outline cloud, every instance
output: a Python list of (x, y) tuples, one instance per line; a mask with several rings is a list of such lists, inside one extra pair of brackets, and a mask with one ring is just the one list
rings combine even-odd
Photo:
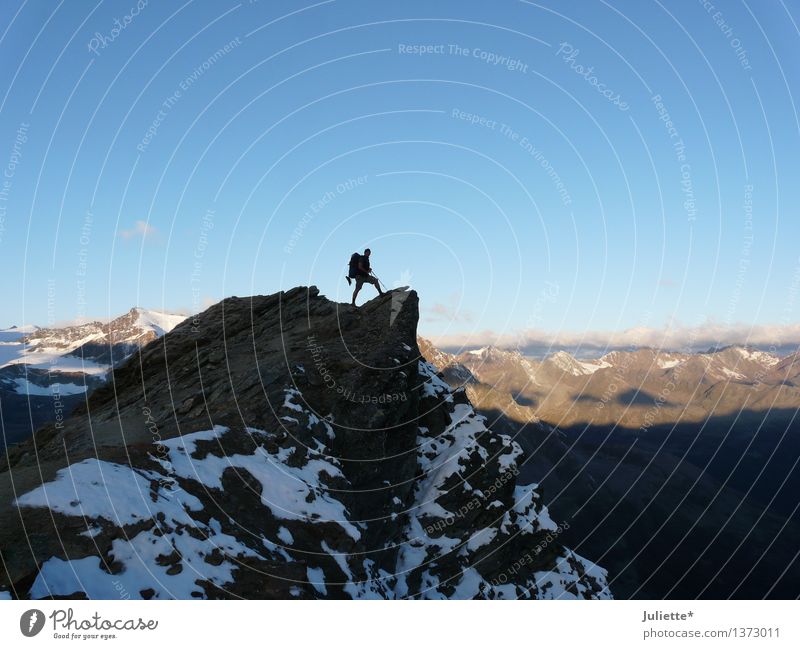
[(426, 321), (434, 322), (438, 321), (459, 322), (469, 323), (474, 321), (474, 317), (472, 313), (460, 307), (461, 300), (459, 294), (454, 294), (449, 297), (447, 304), (439, 302), (434, 303), (431, 307), (425, 309)]
[(475, 322), (475, 316), (464, 308), (460, 293), (452, 293), (447, 296), (444, 302), (436, 302), (432, 305), (423, 311), (425, 321), (430, 322)]
[(517, 332), (501, 333), (488, 330), (466, 334), (459, 334), (429, 337), (437, 347), (450, 350), (493, 345), (504, 348), (512, 348), (531, 355), (539, 355), (550, 350), (566, 349), (581, 350), (585, 352), (646, 347), (669, 350), (692, 351), (703, 351), (713, 347), (731, 345), (745, 345), (781, 353), (800, 348), (800, 324), (758, 325), (724, 325), (712, 322), (694, 326), (671, 325), (660, 328), (638, 327), (620, 331), (571, 331), (549, 332), (541, 330), (526, 330)]
[(158, 231), (156, 227), (142, 220), (137, 220), (134, 225), (134, 227), (128, 230), (121, 230), (120, 235), (122, 238), (127, 240), (139, 237), (145, 240), (150, 240), (158, 235)]

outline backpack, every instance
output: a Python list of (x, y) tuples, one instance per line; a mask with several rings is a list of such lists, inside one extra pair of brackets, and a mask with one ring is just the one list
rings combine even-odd
[(356, 252), (351, 255), (349, 263), (348, 278), (356, 278), (359, 271), (359, 262), (361, 258), (360, 254)]

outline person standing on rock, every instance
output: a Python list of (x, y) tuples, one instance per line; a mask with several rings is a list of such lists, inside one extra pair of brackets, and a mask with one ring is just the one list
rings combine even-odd
[[(355, 307), (356, 298), (364, 283), (369, 283), (375, 286), (378, 291), (379, 295), (383, 295), (378, 279), (371, 273), (370, 259), (371, 251), (368, 247), (362, 255), (354, 255), (351, 263), (356, 267), (351, 269), (350, 275), (355, 279), (355, 289), (352, 298), (351, 304)], [(350, 281), (350, 276), (347, 280)]]

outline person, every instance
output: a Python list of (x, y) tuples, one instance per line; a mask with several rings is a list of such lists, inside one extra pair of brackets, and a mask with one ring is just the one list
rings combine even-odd
[(378, 291), (379, 295), (383, 295), (378, 279), (371, 273), (371, 268), (370, 261), (371, 249), (366, 248), (363, 255), (359, 256), (355, 278), (355, 289), (352, 298), (351, 304), (355, 307), (355, 303), (357, 296), (365, 282), (374, 285)]

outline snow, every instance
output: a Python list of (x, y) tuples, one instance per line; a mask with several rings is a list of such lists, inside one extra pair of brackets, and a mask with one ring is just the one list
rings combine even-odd
[(27, 355), (19, 361), (34, 369), (46, 369), (53, 373), (57, 372), (70, 373), (82, 373), (97, 376), (107, 373), (111, 369), (109, 365), (103, 364), (73, 356), (63, 356), (56, 354), (44, 352), (36, 352)]
[[(415, 509), (410, 513), (410, 520), (406, 535), (411, 540), (401, 546), (398, 561), (398, 575), (430, 562), (431, 553), (444, 554), (455, 550), (465, 542), (446, 533), (436, 536), (429, 535), (430, 527), (422, 524), (432, 520), (445, 521), (456, 516), (436, 501), (452, 488), (454, 475), (463, 473), (465, 466), (477, 459), (487, 463), (490, 459), (488, 451), (479, 442), (479, 438), (488, 432), (484, 418), (476, 413), (470, 405), (455, 403), (452, 409), (449, 426), (435, 438), (425, 437), (428, 431), (421, 427), (418, 439), (418, 463), (423, 476), (415, 488)], [(442, 384), (430, 365), (420, 362), (420, 374), (429, 378), (424, 393), (441, 396), (451, 393), (449, 386)], [(509, 449), (497, 458), (502, 471), (510, 470), (523, 450), (507, 436), (501, 436), (502, 441)], [(488, 527), (465, 540), (467, 550), (473, 550), (493, 541), (499, 531), (496, 527)], [(476, 572), (466, 583), (463, 579), (457, 590), (468, 598), (477, 595), (479, 583), (487, 584)], [(438, 581), (429, 574), (423, 571), (421, 588), (427, 598), (437, 596)], [(398, 579), (397, 595), (403, 597), (408, 595), (405, 579)], [(472, 489), (464, 480), (460, 486), (467, 492)]]
[[(440, 494), (445, 492), (443, 486), (450, 476), (460, 471), (461, 467), (459, 460), (469, 461), (473, 453), (478, 453), (481, 459), (485, 461), (489, 459), (488, 453), (485, 448), (477, 443), (477, 437), (487, 432), (484, 419), (475, 413), (471, 405), (465, 404), (455, 404), (450, 424), (444, 432), (436, 438), (425, 439), (417, 438), (421, 453), (418, 459), (425, 478), (420, 484), (425, 490), (419, 513), (425, 513), (432, 507), (440, 509), (434, 502)], [(432, 453), (432, 458), (428, 457)]]
[[(202, 459), (192, 458), (197, 440), (216, 438), (229, 429), (216, 425), (213, 430), (201, 432), (161, 441), (169, 451), (169, 465), (176, 476), (196, 480), (211, 489), (222, 489), (221, 477), (226, 468), (240, 468), (247, 471), (262, 484), (261, 501), (280, 519), (322, 522), (327, 521), (338, 523), (355, 541), (362, 535), (349, 521), (345, 507), (340, 501), (334, 499), (323, 487), (322, 473), (334, 477), (342, 477), (341, 470), (329, 461), (316, 458), (308, 460), (306, 464), (300, 467), (289, 466), (287, 462), (294, 449), (281, 448), (273, 458), (261, 447), (252, 455), (233, 454), (222, 457), (210, 454)], [(262, 431), (248, 429), (253, 433), (267, 434)]]
[(471, 350), (467, 352), (468, 354), (476, 356), (482, 356), (485, 352), (489, 350), (489, 348), (488, 347), (484, 347), (476, 350)]
[[(123, 535), (113, 541), (111, 553), (124, 569), (118, 574), (110, 574), (103, 566), (99, 557), (93, 556), (65, 561), (55, 556), (44, 562), (29, 594), (34, 598), (85, 592), (90, 599), (141, 598), (141, 589), (154, 588), (156, 598), (188, 598), (203, 595), (203, 589), (194, 582), (202, 578), (220, 586), (233, 580), (235, 565), (227, 559), (216, 566), (205, 562), (204, 557), (216, 547), (226, 556), (260, 556), (233, 537), (223, 533), (220, 523), (212, 518), (206, 526), (192, 518), (188, 510), (198, 510), (203, 507), (198, 499), (179, 488), (169, 489), (164, 476), (92, 458), (58, 471), (55, 480), (17, 498), (18, 506), (45, 507), (65, 515), (104, 519), (120, 526), (152, 520), (153, 526), (131, 537)], [(183, 569), (175, 575), (166, 574), (169, 566), (160, 565), (159, 557), (173, 554), (177, 549)], [(84, 535), (93, 536), (98, 532), (90, 526)], [(194, 528), (199, 539), (188, 533), (187, 528)]]
[(137, 308), (138, 318), (134, 324), (142, 329), (154, 331), (159, 337), (169, 332), (179, 324), (185, 320), (187, 316), (183, 315)]
[(20, 337), (20, 336), (35, 332), (39, 327), (37, 325), (30, 325), (16, 326), (0, 329), (0, 341), (4, 341), (12, 337)]
[[(35, 599), (52, 595), (66, 595), (76, 592), (85, 592), (90, 599), (142, 598), (141, 591), (150, 588), (155, 589), (154, 599), (189, 599), (204, 591), (195, 582), (199, 579), (221, 586), (232, 581), (236, 567), (228, 560), (216, 566), (204, 561), (206, 554), (216, 547), (227, 555), (259, 556), (236, 539), (220, 532), (219, 523), (212, 518), (207, 528), (201, 529), (202, 539), (195, 538), (184, 529), (159, 535), (150, 530), (142, 532), (130, 539), (125, 538), (113, 540), (111, 553), (115, 561), (125, 565), (120, 574), (111, 574), (104, 570), (99, 557), (93, 556), (66, 561), (55, 556), (44, 563), (30, 591), (30, 597)], [(175, 575), (166, 574), (171, 566), (159, 564), (158, 557), (172, 555), (176, 550), (180, 555), (183, 569)]]
[(456, 587), (452, 597), (454, 599), (462, 600), (471, 599), (480, 591), (480, 585), (487, 583), (475, 568), (469, 567), (462, 572), (462, 577)]
[[(322, 550), (332, 556), (341, 570), (347, 578), (349, 583), (343, 587), (347, 591), (355, 587), (352, 583), (353, 576), (346, 559), (346, 554), (334, 550), (322, 539), (320, 546)], [(356, 596), (357, 592), (350, 591), (351, 596)]]
[(94, 538), (95, 537), (102, 532), (102, 528), (99, 526), (88, 526), (86, 530), (80, 533), (80, 535), (90, 538)]
[(563, 351), (559, 351), (551, 355), (548, 360), (561, 370), (572, 373), (575, 373), (575, 365), (577, 361), (568, 353)]
[(286, 395), (284, 400), (283, 407), (288, 408), (295, 411), (302, 412), (303, 408), (301, 405), (297, 404), (292, 401), (293, 398), (298, 397), (302, 398), (301, 394), (298, 390), (290, 388), (286, 388), (285, 391)]
[(491, 527), (483, 528), (474, 533), (470, 538), (464, 548), (470, 552), (476, 551), (482, 547), (491, 543), (496, 537), (498, 533), (497, 528)]
[[(101, 533), (108, 544), (109, 523), (121, 529), (110, 535), (111, 548), (106, 554), (116, 562), (113, 575), (98, 555), (67, 560), (54, 556), (44, 562), (28, 596), (32, 597), (63, 596), (83, 591), (90, 598), (142, 598), (142, 591), (152, 589), (156, 599), (209, 597), (199, 580), (223, 587), (235, 580), (243, 558), (284, 561), (314, 561), (314, 553), (294, 548), (294, 524), (278, 525), (272, 541), (259, 534), (256, 550), (222, 531), (237, 521), (223, 517), (222, 523), (203, 510), (202, 490), (222, 490), (222, 475), (228, 469), (245, 471), (261, 485), (261, 501), (278, 520), (318, 524), (337, 523), (352, 540), (360, 541), (363, 525), (349, 521), (349, 513), (329, 483), (345, 479), (337, 460), (324, 454), (325, 448), (261, 444), (250, 454), (225, 452), (231, 440), (225, 436), (243, 434), (219, 425), (159, 442), (165, 452), (149, 457), (160, 466), (155, 472), (91, 458), (60, 470), (52, 481), (17, 498), (16, 504), (23, 507), (47, 507), (64, 515), (88, 518), (83, 536), (91, 539)], [(468, 471), (485, 464), (494, 463), (502, 479), (515, 474), (523, 449), (508, 436), (490, 433), (483, 418), (467, 403), (454, 403), (452, 391), (429, 363), (419, 362), (418, 370), (423, 382), (422, 392), (438, 399), (450, 419), (443, 431), (434, 436), (427, 428), (419, 426), (417, 460), (422, 477), (414, 486), (414, 502), (398, 544), (397, 564), (390, 575), (354, 552), (350, 541), (326, 529), (319, 547), (338, 564), (328, 579), (323, 568), (305, 564), (308, 581), (320, 596), (328, 595), (326, 582), (341, 582), (341, 589), (354, 598), (417, 597), (443, 598), (437, 559), (454, 552), (469, 565), (486, 546), (504, 543), (503, 537), (557, 529), (534, 485), (517, 486), (512, 493), (513, 503), (480, 492), (466, 481)], [(590, 592), (583, 573), (605, 584), (605, 571), (567, 550), (552, 569), (524, 577), (516, 574), (506, 585), (490, 584), (482, 574), (482, 566), (467, 568), (450, 582), (456, 590), (447, 596), (462, 599), (485, 596), (514, 599), (526, 591), (542, 598), (582, 597)], [(448, 524), (433, 531), (429, 523), (464, 517), (463, 510), (449, 511), (450, 503), (471, 499), (492, 514), (494, 521), (481, 530)], [(283, 406), (298, 425), (317, 426), (321, 420), (306, 408), (302, 393), (287, 388)], [(414, 570), (421, 580), (411, 593), (405, 575)], [(254, 440), (267, 439), (271, 433), (247, 427)], [(210, 563), (205, 559), (218, 548), (223, 560)], [(178, 480), (202, 499), (178, 488)], [(395, 496), (395, 510), (403, 505)], [(450, 492), (456, 500), (441, 498)], [(289, 592), (302, 595), (298, 587)], [(175, 555), (181, 570), (175, 568)]]
[[(485, 419), (466, 404), (454, 404), (450, 411), (450, 423), (443, 432), (432, 438), (428, 430), (419, 427), (418, 444), (418, 463), (422, 476), (414, 489), (414, 506), (409, 512), (409, 521), (404, 537), (408, 540), (399, 548), (394, 595), (400, 597), (444, 598), (436, 572), (437, 558), (456, 551), (467, 566), (487, 546), (503, 542), (501, 535), (512, 536), (555, 531), (558, 527), (543, 504), (536, 485), (514, 486), (512, 506), (494, 497), (480, 506), (496, 520), (482, 529), (472, 530), (462, 537), (464, 530), (451, 524), (466, 514), (461, 511), (451, 512), (438, 503), (442, 496), (458, 489), (486, 502), (487, 496), (472, 488), (465, 479), (467, 471), (478, 462), (496, 461), (502, 476), (514, 474), (523, 453), (521, 447), (506, 435), (492, 435), (486, 427)], [(605, 585), (605, 571), (565, 550), (554, 569), (535, 575), (540, 579), (526, 578), (515, 572), (502, 583), (490, 582), (474, 567), (465, 567), (459, 580), (451, 580), (455, 590), (446, 596), (453, 599), (469, 599), (477, 597), (517, 599), (527, 593), (531, 596), (549, 598), (582, 597), (590, 594), (591, 586), (583, 578), (583, 571), (597, 577), (601, 585)], [(421, 365), (420, 373), (432, 383), (425, 391), (443, 398), (445, 389), (437, 384), (435, 372)], [(494, 444), (498, 437), (506, 451), (489, 458), (489, 450), (480, 443), (483, 434), (489, 434)], [(410, 593), (406, 573), (423, 568), (419, 574), (420, 586)], [(599, 597), (611, 598), (607, 587)], [(592, 367), (598, 369), (604, 364), (596, 363)]]
[(500, 435), (504, 445), (510, 450), (506, 453), (497, 457), (498, 464), (501, 470), (501, 474), (516, 467), (518, 459), (521, 459), (523, 452), (521, 447), (517, 444), (507, 435)]
[(776, 365), (781, 359), (767, 352), (741, 347), (737, 347), (736, 349), (743, 358), (768, 366)]
[(15, 391), (19, 394), (26, 394), (32, 396), (50, 396), (58, 394), (64, 396), (86, 393), (87, 389), (87, 385), (80, 385), (72, 383), (54, 383), (49, 386), (41, 386), (30, 382), (24, 378), (15, 379), (16, 386)]
[(747, 378), (743, 374), (734, 371), (726, 367), (722, 367), (721, 369), (724, 375), (731, 379), (735, 379), (740, 380)]
[(545, 359), (561, 370), (575, 376), (589, 375), (601, 369), (612, 365), (603, 359), (599, 359), (595, 361), (579, 361), (566, 351), (558, 351)]
[(675, 367), (683, 361), (680, 359), (663, 359), (659, 357), (656, 361), (659, 368), (664, 369), (669, 369)]
[(18, 341), (12, 342), (0, 343), (0, 367), (20, 364), (24, 364), (31, 368), (44, 369), (55, 372), (81, 372), (89, 374), (101, 374), (108, 371), (109, 365), (101, 365), (89, 360), (84, 361), (79, 357), (68, 356), (68, 354), (76, 349), (85, 342), (89, 342), (99, 336), (89, 336), (78, 341), (61, 346), (55, 345), (38, 347), (34, 350), (32, 346), (35, 342), (27, 344)]
[(583, 368), (585, 374), (592, 374), (600, 369), (611, 367), (613, 366), (609, 363), (600, 359), (595, 361), (580, 361), (578, 362), (581, 368)]
[(444, 396), (445, 400), (452, 401), (450, 386), (442, 379), (438, 376), (436, 368), (431, 364), (426, 362), (420, 361), (418, 365), (419, 373), (424, 381), (422, 385), (424, 395), (433, 397)]
[[(537, 571), (534, 575), (539, 597), (543, 599), (582, 599), (582, 592), (583, 588), (578, 580), (578, 576), (569, 561), (575, 561), (583, 565), (583, 572), (598, 579), (604, 584), (607, 572), (571, 551), (566, 549), (565, 555), (557, 558), (555, 568), (549, 571)], [(611, 599), (611, 593), (606, 586), (597, 598), (604, 599)], [(577, 594), (569, 591), (576, 590)]]
[(293, 545), (294, 541), (293, 537), (289, 530), (284, 527), (280, 527), (277, 533), (277, 536), (280, 541), (287, 545)]
[[(87, 343), (106, 340), (106, 335), (99, 321), (76, 325), (82, 328), (77, 331), (83, 334), (81, 338), (69, 338), (77, 334), (67, 332), (66, 328), (47, 329), (43, 330), (34, 326), (29, 326), (0, 330), (0, 367), (15, 364), (25, 364), (33, 368), (64, 372), (80, 372), (93, 375), (105, 374), (111, 367), (68, 355)], [(187, 316), (137, 308), (137, 318), (134, 324), (136, 337), (143, 331), (152, 331), (159, 337), (170, 331), (187, 317)], [(29, 339), (25, 344), (19, 339), (28, 334)]]
[(66, 515), (105, 519), (120, 526), (139, 522), (151, 518), (160, 508), (150, 497), (150, 476), (126, 466), (90, 458), (58, 471), (55, 480), (25, 494), (17, 499), (15, 505), (30, 507), (44, 507)]
[[(533, 504), (534, 498), (538, 498), (538, 493), (535, 489), (534, 485), (526, 485), (522, 486), (516, 486), (513, 494), (514, 506), (505, 513), (501, 526), (501, 530), (507, 533), (513, 529), (513, 525), (522, 528), (522, 533), (530, 533), (537, 530), (533, 528), (527, 523), (520, 526), (518, 521), (512, 520), (514, 513), (525, 520), (534, 509)], [(547, 530), (557, 530), (558, 526), (551, 518), (547, 507), (543, 505), (536, 514), (536, 528)]]
[(326, 581), (324, 571), (320, 568), (307, 567), (307, 579), (318, 592), (323, 595), (327, 595), (327, 591), (325, 583)]

